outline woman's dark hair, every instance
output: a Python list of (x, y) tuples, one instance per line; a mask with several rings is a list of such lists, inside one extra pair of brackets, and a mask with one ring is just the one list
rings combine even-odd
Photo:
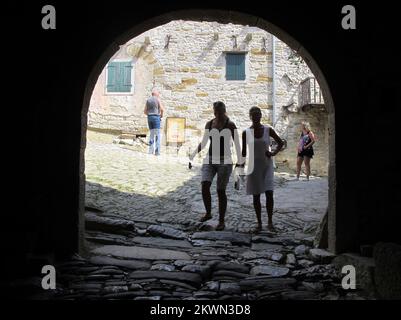
[(253, 106), (255, 107), (251, 107), (249, 111), (250, 115), (252, 113), (257, 112), (261, 113), (261, 109), (259, 107)]
[(226, 111), (226, 107), (224, 103), (220, 101), (217, 101), (213, 103), (213, 107), (215, 110), (219, 110), (225, 113)]

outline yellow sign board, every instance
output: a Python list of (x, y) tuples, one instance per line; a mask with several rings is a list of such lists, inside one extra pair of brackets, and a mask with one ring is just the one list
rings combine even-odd
[(174, 143), (181, 144), (185, 142), (185, 136), (186, 118), (180, 117), (167, 117), (166, 120), (166, 142), (167, 144)]

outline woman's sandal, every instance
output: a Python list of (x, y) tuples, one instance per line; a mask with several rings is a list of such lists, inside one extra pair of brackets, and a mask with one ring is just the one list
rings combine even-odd
[(200, 222), (205, 222), (211, 219), (212, 219), (212, 215), (208, 214), (205, 214), (200, 220)]

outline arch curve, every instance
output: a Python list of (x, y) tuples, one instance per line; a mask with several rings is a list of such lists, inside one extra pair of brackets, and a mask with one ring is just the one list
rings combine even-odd
[(319, 66), (312, 56), (297, 40), (282, 29), (260, 17), (241, 12), (228, 10), (202, 9), (191, 9), (189, 10), (177, 10), (153, 17), (133, 26), (115, 39), (102, 54), (91, 71), (85, 87), (83, 103), (81, 111), (81, 130), (80, 167), (79, 213), (79, 251), (84, 253), (84, 218), (85, 196), (85, 155), (86, 141), (87, 121), (90, 99), (97, 80), (103, 69), (113, 55), (118, 51), (120, 46), (139, 35), (148, 30), (170, 22), (174, 20), (183, 20), (215, 22), (224, 24), (231, 23), (257, 27), (266, 31), (278, 38), (284, 42), (301, 56), (315, 76), (322, 90), (326, 108), (328, 113), (329, 145), (329, 188), (328, 211), (328, 238), (329, 250), (337, 253), (336, 225), (336, 182), (335, 159), (335, 111), (334, 104), (328, 83), (324, 75)]

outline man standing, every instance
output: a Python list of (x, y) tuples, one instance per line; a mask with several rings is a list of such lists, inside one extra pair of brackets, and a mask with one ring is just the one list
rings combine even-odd
[(163, 117), (164, 107), (160, 100), (160, 96), (159, 91), (153, 88), (151, 97), (147, 99), (146, 104), (144, 110), (144, 114), (147, 115), (148, 121), (148, 126), (150, 131), (149, 148), (149, 154), (160, 155), (160, 126), (161, 118)]
[(215, 118), (207, 122), (205, 126), (205, 132), (202, 141), (194, 152), (190, 156), (191, 161), (205, 146), (210, 138), (210, 143), (208, 155), (203, 163), (201, 171), (202, 175), (202, 196), (206, 212), (200, 221), (203, 222), (212, 218), (211, 211), (211, 197), (210, 188), (214, 177), (217, 172), (217, 189), (219, 208), (219, 222), (216, 228), (219, 231), (225, 229), (225, 215), (227, 204), (226, 188), (232, 171), (232, 155), (231, 150), (232, 140), (234, 140), (238, 161), (237, 163), (242, 163), (240, 147), (236, 125), (227, 117), (225, 103), (218, 101), (213, 104), (213, 109)]

